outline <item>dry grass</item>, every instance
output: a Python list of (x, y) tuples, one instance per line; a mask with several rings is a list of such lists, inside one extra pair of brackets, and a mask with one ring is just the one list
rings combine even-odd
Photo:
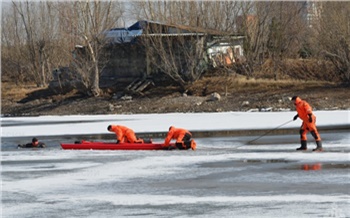
[(30, 93), (38, 90), (42, 89), (44, 88), (39, 88), (35, 85), (34, 84), (24, 85), (17, 85), (12, 83), (6, 82), (1, 82), (1, 97), (4, 101), (4, 99), (13, 101), (17, 101), (24, 98)]
[(224, 77), (222, 76), (211, 77), (207, 77), (197, 81), (193, 84), (189, 88), (194, 95), (198, 95), (200, 96), (207, 95), (214, 92), (223, 93), (232, 93), (230, 94), (249, 92), (256, 92), (271, 91), (285, 89), (307, 89), (316, 87), (320, 87), (328, 85), (332, 86), (336, 84), (330, 82), (318, 81), (301, 81), (289, 79), (280, 80), (266, 79), (255, 79), (253, 78), (249, 79), (244, 76), (238, 75), (232, 75)]
[(316, 79), (321, 81), (332, 81), (340, 83), (341, 81), (339, 74), (336, 74), (337, 70), (333, 64), (329, 62), (311, 59), (286, 59), (281, 62), (276, 66), (274, 66), (272, 60), (268, 59), (261, 67), (260, 71), (255, 71), (253, 76), (256, 78), (273, 78), (277, 77), (279, 79), (288, 79), (290, 78), (295, 80), (306, 81), (312, 80)]

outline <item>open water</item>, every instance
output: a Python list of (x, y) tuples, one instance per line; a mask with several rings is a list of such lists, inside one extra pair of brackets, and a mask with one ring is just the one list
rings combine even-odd
[[(350, 217), (350, 159), (349, 132), (321, 134), (326, 152), (296, 152), (298, 135), (265, 136), (251, 146), (244, 143), (253, 138), (245, 137), (203, 138), (196, 139), (198, 148), (196, 151), (189, 150), (185, 151), (108, 151), (86, 150), (62, 150), (59, 145), (59, 141), (71, 142), (77, 139), (73, 137), (45, 137), (44, 141), (49, 147), (45, 149), (17, 149), (16, 145), (25, 141), (19, 138), (3, 138), (1, 147), (2, 211), (1, 217), (8, 218), (31, 217), (35, 218), (92, 217), (246, 217)], [(309, 150), (315, 147), (314, 141), (309, 141)]]

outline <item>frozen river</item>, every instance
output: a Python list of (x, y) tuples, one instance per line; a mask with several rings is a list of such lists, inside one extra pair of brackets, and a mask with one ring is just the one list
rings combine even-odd
[[(300, 120), (291, 122), (295, 112), (248, 113), (244, 112), (151, 114), (129, 115), (18, 117), (1, 118), (1, 159), (2, 203), (1, 218), (35, 218), (90, 217), (94, 218), (135, 217), (318, 217), (350, 217), (350, 125), (350, 110), (344, 111), (316, 111), (317, 121), (325, 151), (320, 153), (294, 151), (299, 145), (298, 127), (302, 124)], [(165, 132), (170, 125), (183, 127), (195, 132), (225, 132), (227, 137), (216, 136), (205, 138), (196, 133), (197, 151), (107, 151), (85, 150), (62, 150), (59, 143), (85, 139), (102, 139), (113, 140), (114, 136), (106, 131), (107, 125), (115, 123), (131, 127), (138, 133)], [(17, 149), (16, 144), (28, 142), (33, 136), (37, 136), (48, 145), (47, 149)], [(267, 131), (282, 126), (289, 130), (280, 135), (268, 134), (253, 143), (247, 143)], [(309, 151), (316, 146), (309, 134)], [(154, 141), (163, 141), (160, 137), (154, 137)], [(240, 132), (240, 136), (230, 134)]]
[[(21, 141), (11, 137), (2, 139), (2, 217), (50, 218), (73, 217), (200, 217), (350, 217), (350, 159), (349, 132), (344, 132), (322, 134), (325, 152), (319, 153), (295, 151), (298, 135), (265, 136), (256, 144), (248, 146), (245, 142), (253, 138), (245, 137), (202, 138), (196, 139), (198, 146), (197, 151), (107, 151), (85, 150), (63, 150), (58, 146), (62, 137), (54, 136), (45, 138), (45, 143), (52, 145), (45, 149), (16, 149), (15, 145)], [(310, 140), (309, 150), (315, 147), (314, 141)], [(66, 137), (65, 141), (74, 141), (74, 137)]]

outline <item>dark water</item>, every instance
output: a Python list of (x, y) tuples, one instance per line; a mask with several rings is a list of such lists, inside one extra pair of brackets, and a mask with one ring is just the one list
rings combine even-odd
[[(250, 136), (218, 137), (210, 137), (200, 138), (201, 140), (206, 141), (216, 140), (218, 139), (222, 142), (232, 143), (233, 142), (238, 143), (242, 146), (265, 144), (279, 144), (298, 143), (300, 137), (296, 134), (292, 135), (263, 135)], [(95, 141), (116, 142), (114, 134), (95, 134), (93, 135), (70, 135), (48, 136), (42, 136), (38, 139), (43, 142), (47, 145), (47, 148), (60, 149), (60, 143), (71, 143), (75, 141), (84, 140), (91, 141)], [(4, 138), (1, 138), (1, 147), (2, 151), (16, 149), (18, 144), (25, 144), (31, 142), (32, 137), (8, 137)], [(341, 140), (339, 143), (347, 143), (350, 147), (350, 134), (346, 131), (329, 132), (321, 134), (324, 143), (337, 141)], [(159, 138), (152, 137), (152, 135), (146, 134), (138, 134), (139, 137), (147, 139), (151, 137), (154, 142), (163, 142), (165, 137)], [(314, 146), (314, 141), (310, 135), (309, 144)], [(157, 135), (163, 135), (162, 133)], [(251, 143), (251, 141), (255, 141)]]

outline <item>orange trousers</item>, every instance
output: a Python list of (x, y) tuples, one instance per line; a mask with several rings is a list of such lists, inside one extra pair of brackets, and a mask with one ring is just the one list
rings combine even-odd
[(302, 127), (301, 125), (300, 131), (301, 141), (306, 141), (307, 139), (307, 133), (310, 132), (316, 141), (321, 141), (321, 139), (320, 135), (317, 130), (316, 125), (316, 118), (313, 114), (312, 117), (312, 122), (309, 122), (309, 120), (303, 120)]
[(124, 133), (126, 134), (124, 135), (121, 142), (134, 143), (143, 143), (143, 140), (141, 139), (137, 139), (136, 135), (135, 134), (132, 130), (128, 130)]

